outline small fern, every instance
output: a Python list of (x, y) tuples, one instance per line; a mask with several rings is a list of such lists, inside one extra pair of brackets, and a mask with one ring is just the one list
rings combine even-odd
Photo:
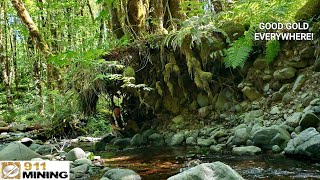
[(271, 40), (266, 43), (266, 54), (265, 58), (267, 63), (269, 64), (273, 62), (273, 61), (278, 55), (280, 51), (280, 42), (276, 40)]
[(231, 47), (226, 50), (225, 51), (226, 56), (224, 62), (226, 67), (230, 67), (234, 68), (241, 67), (245, 64), (245, 62), (249, 56), (251, 51), (253, 50), (253, 46), (254, 36), (253, 37), (254, 30), (255, 29), (251, 28), (249, 30), (245, 32), (245, 36), (241, 37), (233, 42), (231, 45)]

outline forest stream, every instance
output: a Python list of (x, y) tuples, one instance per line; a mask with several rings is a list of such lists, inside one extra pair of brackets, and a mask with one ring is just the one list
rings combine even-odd
[[(205, 155), (203, 152), (207, 150), (205, 149), (200, 150), (194, 147), (143, 147), (139, 148), (130, 148), (119, 151), (103, 152), (94, 153), (105, 159), (105, 165), (112, 168), (118, 167), (131, 169), (138, 173), (142, 178), (144, 180), (160, 180), (165, 179), (178, 173), (186, 168), (202, 163), (220, 161), (231, 166), (235, 170), (244, 178), (250, 180), (258, 179), (261, 180), (291, 180), (306, 179), (311, 180), (316, 179), (320, 179), (320, 163), (315, 161), (302, 159), (294, 159), (280, 155), (266, 152), (262, 154), (254, 156), (237, 156), (232, 154), (231, 151), (226, 151), (222, 153), (209, 153)], [(92, 150), (92, 144), (81, 144), (82, 148), (89, 151)], [(92, 180), (98, 179), (102, 176), (91, 177)]]

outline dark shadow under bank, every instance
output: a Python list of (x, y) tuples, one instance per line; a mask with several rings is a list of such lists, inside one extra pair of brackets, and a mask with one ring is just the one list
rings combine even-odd
[[(234, 169), (246, 179), (251, 180), (257, 179), (262, 180), (276, 180), (307, 179), (313, 180), (320, 179), (320, 162), (313, 161), (302, 158), (296, 159), (280, 155), (276, 155), (266, 152), (262, 154), (254, 156), (239, 156), (233, 155), (230, 151), (222, 153), (210, 153), (203, 155), (206, 150), (192, 147), (142, 147), (140, 148), (126, 149), (121, 151), (107, 152), (99, 152), (94, 154), (100, 156), (104, 159), (106, 159), (105, 165), (112, 168), (118, 167), (131, 169), (138, 173), (142, 178), (144, 180), (162, 180), (179, 173), (180, 169), (187, 167), (190, 161), (212, 162), (216, 161), (220, 161), (230, 166)], [(102, 174), (98, 177), (94, 177), (91, 179), (101, 179)]]

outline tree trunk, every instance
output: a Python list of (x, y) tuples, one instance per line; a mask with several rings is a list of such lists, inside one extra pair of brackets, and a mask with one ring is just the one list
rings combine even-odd
[(128, 19), (130, 24), (128, 25), (132, 27), (133, 32), (132, 32), (134, 35), (139, 37), (145, 30), (145, 24), (147, 17), (147, 11), (149, 8), (149, 4), (147, 1), (143, 0), (128, 0), (127, 11), (128, 9)]
[(168, 32), (164, 27), (163, 25), (164, 21), (164, 4), (163, 0), (150, 0), (150, 6), (151, 24), (153, 32), (160, 34), (167, 34)]
[[(12, 80), (12, 73), (10, 63), (8, 57), (3, 54), (5, 54), (4, 49), (8, 47), (7, 44), (7, 40), (3, 45), (3, 41), (2, 37), (3, 37), (2, 31), (2, 27), (0, 27), (0, 58), (2, 73), (2, 78), (6, 94), (7, 106), (8, 111), (13, 111), (13, 99), (11, 90)], [(4, 30), (7, 31), (7, 28), (6, 23), (7, 25), (6, 18), (7, 19), (5, 11), (6, 10), (2, 3), (0, 6), (0, 18), (3, 17), (4, 17), (4, 21), (3, 19), (0, 19), (0, 21), (3, 21), (5, 25), (4, 26)], [(2, 9), (4, 10), (4, 14), (2, 16)], [(5, 33), (6, 35), (8, 34), (6, 33)]]
[(25, 7), (22, 1), (23, 0), (11, 0), (12, 3), (14, 7), (17, 12), (17, 14), (21, 20), (25, 25), (28, 29), (30, 35), (34, 42), (36, 46), (44, 55), (46, 59), (50, 56), (51, 53), (49, 48), (47, 44), (43, 39), (42, 35), (41, 35), (39, 30), (36, 25), (33, 21)]
[[(124, 32), (123, 32), (121, 24), (119, 19), (118, 16), (117, 10), (115, 6), (115, 3), (112, 3), (109, 7), (109, 13), (111, 17), (111, 24), (110, 22), (111, 28), (112, 30), (118, 39), (119, 39), (124, 36)], [(104, 7), (107, 5), (103, 4), (103, 8)]]

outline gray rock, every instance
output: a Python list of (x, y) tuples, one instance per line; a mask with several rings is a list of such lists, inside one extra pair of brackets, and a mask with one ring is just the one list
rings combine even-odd
[(221, 152), (223, 147), (226, 145), (222, 144), (219, 144), (217, 145), (211, 145), (210, 147), (210, 151), (213, 152)]
[(309, 127), (313, 127), (318, 128), (316, 127), (320, 126), (320, 118), (318, 118), (315, 114), (311, 113), (306, 113), (304, 114), (303, 114), (301, 119), (299, 123), (299, 125), (303, 128), (301, 129), (305, 129)]
[(291, 67), (286, 67), (288, 68), (284, 68), (280, 70), (276, 70), (273, 75), (275, 79), (279, 80), (283, 80), (292, 79), (294, 77), (297, 70), (296, 69)]
[(229, 166), (221, 162), (215, 162), (213, 163), (204, 163), (196, 166), (176, 175), (169, 178), (167, 179), (170, 180), (212, 180), (216, 179), (219, 180), (243, 180), (243, 178), (235, 171)]
[(309, 105), (312, 101), (313, 100), (316, 98), (312, 95), (308, 95), (307, 97), (303, 98), (302, 103), (305, 107)]
[(208, 147), (214, 143), (213, 140), (209, 139), (205, 139), (199, 138), (197, 140), (197, 145), (204, 147)]
[(308, 156), (313, 158), (320, 159), (320, 150), (319, 152), (320, 146), (320, 134), (315, 128), (311, 127), (310, 127), (301, 132), (298, 136), (293, 139), (290, 140), (286, 148), (285, 149), (285, 153), (288, 154), (297, 155), (301, 155)]
[(245, 113), (244, 122), (251, 122), (256, 118), (257, 118), (261, 116), (263, 116), (263, 111), (261, 110), (255, 110), (253, 111), (252, 111)]
[(204, 107), (209, 105), (209, 101), (208, 96), (203, 94), (204, 93), (199, 93), (197, 96), (197, 101), (200, 107)]
[(108, 135), (103, 136), (100, 141), (96, 142), (94, 146), (95, 151), (101, 151), (105, 150), (105, 148), (106, 144), (111, 142), (111, 139), (112, 141), (115, 137), (111, 134), (106, 134)]
[(71, 161), (76, 161), (74, 160), (79, 159), (86, 158), (86, 154), (82, 149), (77, 147), (78, 148), (75, 148), (71, 150), (67, 153), (65, 157), (66, 157), (66, 160)]
[(104, 175), (105, 178), (108, 178), (112, 180), (141, 180), (141, 178), (138, 174), (131, 170), (127, 169), (111, 169), (107, 171)]
[(80, 159), (78, 159), (74, 161), (74, 164), (79, 165), (88, 164), (92, 164), (91, 160), (84, 158)]
[(157, 133), (154, 133), (147, 138), (151, 141), (161, 141), (163, 138), (161, 134)]
[(197, 143), (196, 144), (196, 139), (193, 137), (188, 137), (186, 140), (186, 144), (189, 145), (196, 145)]
[(169, 145), (174, 146), (181, 145), (183, 142), (185, 138), (184, 134), (183, 133), (180, 133), (176, 134), (173, 136)]
[(119, 139), (114, 142), (113, 145), (117, 146), (121, 149), (126, 147), (130, 145), (131, 138), (130, 140), (130, 138), (125, 138), (123, 139)]
[(217, 94), (217, 100), (214, 107), (217, 110), (224, 110), (226, 109), (226, 105), (231, 103), (233, 102), (235, 98), (234, 97), (234, 92), (232, 92), (229, 88), (225, 88), (224, 89), (223, 88), (219, 94), (218, 96)]
[(320, 105), (320, 98), (317, 98), (313, 100), (310, 102), (310, 105), (316, 106), (314, 105)]
[(298, 126), (299, 124), (299, 122), (301, 118), (303, 113), (299, 112), (296, 112), (286, 118), (286, 124), (294, 128)]
[(175, 117), (172, 119), (172, 122), (176, 123), (174, 124), (179, 124), (183, 122), (184, 122), (184, 117), (181, 115), (179, 115)]
[(263, 149), (267, 149), (271, 150), (273, 145), (279, 145), (281, 148), (285, 148), (287, 144), (290, 139), (290, 135), (287, 131), (276, 125), (274, 125), (270, 127), (266, 127), (262, 128), (254, 133), (252, 139), (254, 145), (259, 147)]
[(139, 146), (143, 145), (147, 143), (147, 139), (143, 136), (141, 134), (137, 134), (133, 136), (130, 142), (131, 145), (134, 146)]
[(280, 112), (280, 108), (276, 106), (272, 107), (272, 108), (270, 112), (271, 115), (279, 114)]
[(156, 132), (154, 129), (149, 129), (147, 130), (142, 133), (143, 136), (147, 138), (151, 135)]
[(246, 146), (244, 147), (234, 147), (232, 151), (234, 154), (241, 155), (249, 155), (251, 156), (261, 153), (261, 149), (259, 147), (253, 146)]
[(211, 108), (208, 106), (204, 106), (206, 107), (199, 108), (198, 111), (199, 116), (203, 118), (207, 117), (210, 113)]
[(242, 90), (243, 94), (251, 101), (257, 100), (258, 99), (262, 97), (262, 95), (253, 87), (245, 86)]
[(259, 70), (263, 70), (268, 66), (267, 62), (264, 58), (260, 57), (259, 57), (254, 61), (253, 66), (254, 68)]
[(247, 131), (247, 128), (241, 128), (237, 130), (236, 131), (234, 135), (234, 139), (233, 137), (232, 144), (235, 145), (245, 145), (248, 139), (249, 139), (249, 135)]
[(34, 151), (42, 155), (46, 155), (51, 154), (51, 152), (55, 149), (49, 145), (41, 145)]
[(89, 164), (83, 164), (81, 165), (70, 169), (70, 173), (71, 172), (75, 174), (79, 174), (79, 173), (83, 174), (87, 173), (89, 168)]
[(283, 150), (277, 145), (273, 145), (275, 146), (272, 146), (272, 149), (273, 153), (279, 153)]
[(0, 160), (5, 161), (5, 160), (9, 161), (10, 160), (30, 160), (34, 158), (39, 158), (42, 156), (37, 153), (33, 151), (26, 146), (21, 143), (17, 142), (13, 142), (9, 144), (4, 148), (0, 151)]
[(292, 100), (292, 95), (289, 93), (287, 93), (283, 96), (282, 101), (284, 104), (289, 104)]
[(305, 75), (299, 75), (296, 79), (292, 89), (293, 92), (297, 92), (300, 91), (300, 90), (304, 84), (306, 80)]
[(299, 68), (303, 68), (307, 66), (308, 64), (308, 62), (307, 61), (303, 61), (300, 57), (295, 57), (291, 59), (290, 58), (289, 62), (286, 62), (286, 64), (288, 67)]

